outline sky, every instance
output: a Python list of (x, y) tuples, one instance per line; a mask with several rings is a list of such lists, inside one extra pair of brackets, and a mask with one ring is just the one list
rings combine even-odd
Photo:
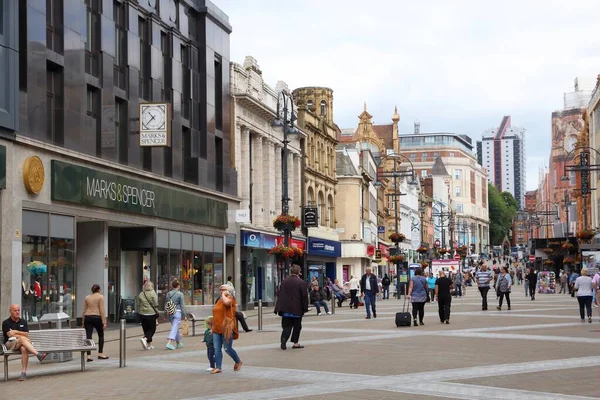
[(273, 87), (279, 79), (286, 82), (291, 89), (304, 86), (326, 86), (334, 90), (334, 120), (340, 128), (356, 128), (364, 103), (376, 124), (390, 124), (395, 105), (400, 115), (400, 133), (412, 133), (415, 120), (420, 122), (421, 132), (451, 132), (469, 135), (475, 144), (485, 130), (497, 127), (504, 115), (511, 115), (512, 125), (526, 128), (527, 191), (537, 188), (540, 167), (548, 164), (551, 136), (551, 112), (562, 109), (564, 93), (573, 91), (574, 80), (577, 76), (587, 89), (592, 89), (600, 72), (600, 37), (598, 33), (597, 0), (562, 1), (546, 0), (451, 0), (373, 0), (369, 1), (343, 0), (211, 0), (229, 16), (233, 31), (230, 38), (231, 61), (242, 64), (245, 56), (250, 55), (256, 59), (268, 84)]

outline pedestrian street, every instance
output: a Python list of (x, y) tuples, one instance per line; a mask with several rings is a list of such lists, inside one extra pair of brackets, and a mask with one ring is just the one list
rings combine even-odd
[(490, 311), (481, 311), (480, 297), (476, 288), (468, 287), (466, 297), (453, 299), (450, 325), (440, 324), (436, 304), (426, 304), (424, 327), (395, 328), (394, 317), (403, 302), (395, 299), (377, 301), (377, 319), (366, 320), (364, 309), (335, 308), (335, 314), (318, 316), (314, 309), (304, 317), (300, 342), (305, 349), (279, 349), (280, 319), (269, 310), (265, 310), (263, 331), (258, 332), (256, 312), (248, 312), (252, 333), (241, 333), (234, 346), (244, 363), (240, 372), (234, 372), (231, 358), (224, 356), (223, 374), (212, 375), (207, 372), (206, 350), (200, 336), (184, 338), (185, 347), (174, 352), (164, 350), (166, 331), (162, 328), (155, 338), (156, 350), (144, 352), (138, 342), (141, 329), (133, 324), (128, 324), (127, 367), (119, 370), (118, 341), (108, 341), (105, 353), (112, 358), (105, 362), (95, 361), (87, 364), (87, 372), (78, 372), (78, 360), (60, 364), (41, 365), (31, 360), (27, 382), (17, 382), (19, 361), (10, 361), (10, 382), (0, 384), (2, 398), (43, 396), (51, 398), (104, 399), (134, 399), (161, 398), (195, 400), (204, 399), (365, 399), (575, 399), (600, 398), (600, 358), (597, 351), (600, 340), (600, 317), (596, 308), (593, 324), (580, 323), (576, 300), (567, 295), (539, 295), (534, 302), (526, 298), (517, 284), (514, 288), (512, 311), (496, 311), (493, 293), (488, 295)]

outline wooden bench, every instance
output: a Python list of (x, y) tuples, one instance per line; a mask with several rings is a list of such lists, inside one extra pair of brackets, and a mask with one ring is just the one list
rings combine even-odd
[(195, 306), (186, 306), (187, 316), (192, 325), (192, 336), (196, 336), (196, 323), (205, 321), (207, 317), (212, 316), (212, 312), (213, 306), (211, 305), (197, 305)]
[[(52, 353), (81, 352), (81, 371), (85, 371), (86, 358), (85, 355), (86, 351), (96, 350), (97, 346), (93, 340), (87, 339), (85, 329), (81, 328), (75, 329), (58, 329), (36, 330), (29, 332), (29, 338), (38, 352), (43, 353)], [(8, 381), (8, 360), (11, 355), (21, 355), (21, 350), (7, 350), (6, 345), (2, 343), (0, 350), (4, 358), (4, 380)]]

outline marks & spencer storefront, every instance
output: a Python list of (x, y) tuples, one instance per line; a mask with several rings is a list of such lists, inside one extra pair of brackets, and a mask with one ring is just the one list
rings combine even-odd
[[(12, 224), (12, 282), (11, 301), (22, 304), (24, 318), (34, 322), (44, 314), (62, 311), (73, 317), (81, 315), (83, 301), (93, 284), (99, 284), (105, 297), (108, 317), (113, 321), (123, 318), (135, 318), (135, 299), (146, 281), (152, 281), (159, 296), (160, 309), (164, 307), (165, 295), (174, 279), (178, 279), (187, 304), (213, 304), (225, 274), (225, 242), (228, 202), (202, 194), (196, 189), (147, 176), (131, 174), (122, 169), (101, 169), (60, 160), (55, 156), (29, 154), (25, 151), (19, 164), (17, 151), (13, 165), (23, 165), (22, 173), (16, 168), (9, 190), (18, 204)], [(3, 236), (8, 231), (3, 227)]]

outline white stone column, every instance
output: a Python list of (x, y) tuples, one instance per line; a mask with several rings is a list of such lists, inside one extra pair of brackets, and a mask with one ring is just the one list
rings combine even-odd
[(263, 138), (258, 135), (251, 135), (252, 153), (252, 196), (253, 210), (252, 221), (253, 225), (260, 226), (264, 226), (263, 197)]
[[(274, 196), (274, 209), (277, 215), (281, 214), (282, 210), (281, 197), (282, 199), (282, 180), (283, 172), (281, 167), (282, 165), (282, 145), (279, 143), (275, 143), (274, 146)], [(290, 188), (288, 186), (288, 194)]]
[(238, 153), (237, 149), (239, 146), (239, 154), (236, 155), (240, 161), (238, 164), (238, 186), (240, 190), (241, 202), (240, 209), (248, 209), (250, 204), (250, 149), (250, 130), (246, 127), (239, 127), (240, 135), (239, 141), (240, 145), (236, 147), (236, 153)]
[(272, 227), (272, 221), (275, 217), (269, 212), (274, 209), (274, 176), (273, 167), (274, 169), (273, 160), (274, 156), (273, 151), (273, 143), (268, 140), (263, 140), (262, 150), (263, 154), (263, 171), (262, 175), (263, 185), (263, 205), (264, 209), (263, 220), (264, 227)]

